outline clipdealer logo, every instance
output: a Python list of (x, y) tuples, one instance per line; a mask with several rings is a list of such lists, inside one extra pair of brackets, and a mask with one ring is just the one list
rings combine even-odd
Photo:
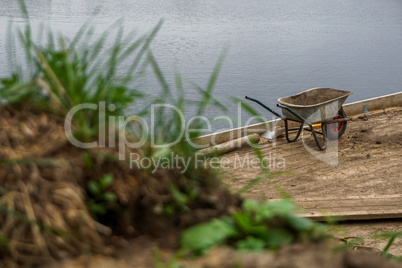
[[(128, 116), (106, 116), (106, 111), (114, 111), (117, 107), (113, 104), (106, 105), (105, 101), (98, 104), (88, 103), (80, 104), (74, 107), (67, 113), (64, 124), (66, 136), (70, 143), (79, 148), (102, 148), (107, 147), (114, 148), (118, 148), (119, 156), (119, 160), (125, 160), (126, 156), (126, 148), (139, 148), (143, 146), (148, 142), (152, 148), (165, 148), (173, 146), (179, 142), (184, 138), (193, 148), (200, 149), (208, 147), (210, 145), (202, 145), (195, 143), (191, 140), (191, 133), (201, 131), (193, 126), (195, 121), (203, 122), (205, 126), (202, 131), (208, 133), (212, 133), (212, 123), (219, 121), (229, 125), (229, 128), (219, 129), (213, 133), (229, 130), (235, 128), (233, 117), (222, 115), (216, 116), (211, 119), (204, 116), (194, 116), (186, 121), (183, 112), (175, 106), (170, 104), (152, 104), (150, 108), (150, 124), (142, 117), (136, 115)], [(86, 109), (97, 110), (99, 123), (98, 132), (98, 141), (84, 142), (79, 140), (73, 135), (72, 124), (74, 117), (80, 111)], [(174, 141), (167, 143), (161, 144), (157, 142), (155, 133), (156, 131), (156, 110), (161, 107), (169, 109), (179, 117), (181, 122), (180, 128)], [(137, 136), (139, 138), (134, 141), (127, 137), (128, 127), (136, 123)], [(245, 125), (249, 125), (253, 120), (258, 119), (262, 121), (267, 121), (267, 119), (260, 116), (253, 116), (248, 119)], [(241, 121), (241, 105), (239, 102), (238, 109), (237, 125), (242, 125)], [(211, 135), (211, 145), (217, 145), (216, 135)]]

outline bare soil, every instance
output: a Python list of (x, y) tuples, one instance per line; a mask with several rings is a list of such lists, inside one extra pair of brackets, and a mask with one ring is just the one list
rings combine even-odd
[[(328, 145), (330, 149), (324, 152), (318, 151), (310, 133), (305, 131), (303, 137), (294, 143), (287, 143), (285, 139), (281, 137), (274, 141), (264, 140), (260, 142), (262, 152), (273, 173), (273, 178), (264, 180), (245, 192), (243, 196), (263, 200), (281, 198), (278, 189), (282, 189), (296, 200), (311, 199), (333, 199), (335, 204), (338, 199), (350, 196), (362, 198), (366, 198), (401, 194), (402, 188), (401, 174), (402, 170), (402, 108), (393, 108), (353, 118), (349, 123), (345, 134), (338, 140)], [(384, 220), (343, 223), (334, 228), (333, 233), (339, 237), (349, 237), (366, 236), (364, 246), (374, 247), (378, 249), (384, 249), (386, 241), (373, 238), (369, 235), (385, 231), (402, 231), (402, 219), (396, 219), (391, 221)], [(258, 167), (245, 165), (244, 159), (255, 159), (251, 149), (244, 148), (225, 156), (231, 164), (227, 170), (224, 181), (232, 191), (238, 191), (261, 175)], [(402, 240), (396, 240), (390, 252), (398, 255), (402, 254)], [(402, 215), (402, 197), (398, 208)]]
[[(215, 176), (211, 170), (200, 168), (193, 174), (185, 175), (178, 169), (159, 169), (152, 173), (142, 169), (131, 168), (127, 162), (118, 160), (118, 151), (114, 148), (83, 149), (73, 146), (68, 142), (63, 126), (63, 118), (25, 106), (19, 107), (0, 107), (0, 238), (9, 240), (6, 249), (0, 242), (0, 267), (37, 267), (48, 261), (80, 256), (84, 253), (111, 255), (122, 248), (126, 240), (143, 235), (149, 235), (159, 246), (173, 250), (177, 249), (179, 232), (190, 226), (228, 214), (231, 209), (240, 207), (241, 199), (237, 196), (230, 193)], [(107, 174), (112, 174), (113, 178), (112, 184), (105, 191), (114, 193), (116, 197), (113, 206), (108, 206), (89, 190), (89, 183), (97, 181)], [(184, 192), (188, 189), (198, 189), (198, 194), (186, 203), (186, 208), (181, 207), (171, 192), (172, 185), (179, 191)], [(91, 199), (107, 208), (105, 215), (100, 214), (96, 215), (86, 207)], [(170, 205), (171, 213), (162, 210)], [(135, 152), (134, 149), (127, 148), (127, 152)]]

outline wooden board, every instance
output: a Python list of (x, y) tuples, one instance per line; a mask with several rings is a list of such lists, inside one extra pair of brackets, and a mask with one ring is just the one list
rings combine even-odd
[(337, 220), (364, 220), (379, 219), (402, 218), (402, 194), (394, 194), (396, 195), (376, 196), (347, 196), (334, 199), (333, 197), (293, 199), (293, 201), (304, 210), (297, 215), (311, 219), (318, 221), (324, 221), (330, 218)]

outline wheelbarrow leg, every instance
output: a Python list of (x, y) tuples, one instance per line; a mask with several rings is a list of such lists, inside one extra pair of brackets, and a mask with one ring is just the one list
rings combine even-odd
[[(289, 134), (288, 121), (287, 119), (284, 119), (285, 123), (285, 127), (286, 139), (289, 143), (294, 142), (297, 140), (300, 135), (303, 128), (305, 122), (302, 122), (295, 137), (292, 139), (289, 138)], [(321, 145), (319, 141), (316, 133), (314, 129), (313, 125), (306, 123), (307, 126), (308, 124), (309, 129), (306, 130), (309, 130), (313, 135), (314, 139), (317, 146), (320, 150), (325, 150), (326, 148), (326, 137), (325, 133), (323, 133), (324, 139), (324, 145)]]
[(294, 142), (297, 140), (300, 135), (303, 128), (304, 122), (302, 123), (301, 124), (295, 137), (296, 138), (291, 139), (290, 140), (289, 135), (288, 120), (286, 119), (284, 119), (285, 123), (285, 127), (286, 139), (289, 143)]
[(326, 148), (326, 138), (327, 140), (325, 133), (323, 133), (324, 141), (324, 146), (323, 144), (322, 146), (318, 140), (316, 133), (312, 125), (309, 124), (308, 126), (309, 126), (311, 133), (312, 133), (316, 144), (320, 150), (325, 150)]

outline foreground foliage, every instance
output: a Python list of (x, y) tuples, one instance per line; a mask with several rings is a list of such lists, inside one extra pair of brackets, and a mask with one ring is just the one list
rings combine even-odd
[(258, 250), (267, 249), (276, 250), (282, 246), (288, 244), (295, 242), (308, 242), (325, 238), (325, 228), (321, 225), (313, 222), (307, 219), (297, 217), (293, 214), (297, 209), (295, 205), (288, 199), (281, 200), (283, 201), (260, 203), (254, 200), (245, 200), (242, 205), (242, 209), (233, 213), (230, 217), (224, 217), (210, 221), (190, 228), (183, 233), (181, 239), (182, 248), (189, 250), (196, 254), (202, 253), (211, 246), (218, 244), (225, 244), (232, 245), (236, 248), (242, 250)]

